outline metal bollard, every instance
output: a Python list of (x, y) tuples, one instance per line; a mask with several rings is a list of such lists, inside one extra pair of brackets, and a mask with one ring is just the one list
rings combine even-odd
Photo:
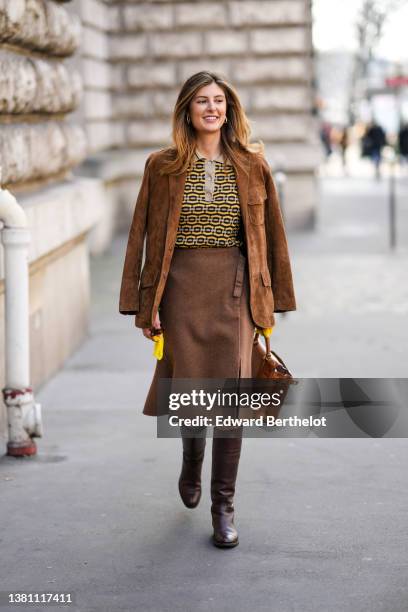
[(390, 162), (390, 170), (389, 193), (389, 242), (391, 250), (396, 249), (397, 239), (396, 216), (396, 158), (395, 153)]

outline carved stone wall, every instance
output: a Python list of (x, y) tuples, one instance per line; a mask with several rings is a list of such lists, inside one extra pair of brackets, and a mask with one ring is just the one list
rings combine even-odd
[(0, 146), (2, 160), (3, 178), (6, 176), (7, 182), (16, 184), (49, 176), (56, 176), (59, 172), (77, 164), (82, 160), (86, 144), (82, 128), (76, 125), (70, 126), (58, 122), (50, 121), (45, 124), (33, 125), (12, 125), (2, 126), (0, 133)]
[(0, 51), (0, 111), (3, 115), (34, 114), (44, 113), (48, 114), (73, 112), (78, 106), (81, 100), (82, 88), (82, 81), (79, 72), (71, 72), (62, 62), (55, 63), (42, 59), (26, 57), (20, 57), (6, 51)]
[(70, 66), (68, 58), (72, 57), (79, 47), (81, 36), (81, 24), (79, 16), (71, 13), (59, 2), (48, 0), (0, 0), (0, 157), (2, 169), (2, 183), (13, 189), (35, 185), (37, 187), (50, 179), (58, 179), (85, 158), (87, 151), (85, 132), (79, 123), (69, 120), (69, 116), (79, 107), (82, 96), (82, 80), (80, 72)]
[(27, 49), (41, 52), (55, 56), (71, 56), (78, 47), (80, 36), (80, 22), (79, 18), (68, 14), (63, 7), (47, 0), (0, 0), (0, 22), (1, 42), (14, 44)]

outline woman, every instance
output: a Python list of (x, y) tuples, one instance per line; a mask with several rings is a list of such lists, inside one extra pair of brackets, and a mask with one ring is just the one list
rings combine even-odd
[[(193, 75), (182, 86), (173, 112), (173, 146), (154, 153), (148, 157), (130, 231), (123, 273), (120, 298), (120, 313), (136, 315), (136, 326), (142, 329), (145, 337), (150, 338), (160, 330), (164, 330), (164, 355), (157, 365), (144, 408), (144, 414), (158, 415), (157, 388), (159, 378), (250, 378), (254, 328), (271, 328), (274, 324), (274, 313), (296, 309), (286, 237), (274, 183), (261, 146), (249, 144), (249, 123), (234, 87), (217, 74), (203, 71)], [(211, 483), (213, 543), (221, 548), (238, 545), (238, 535), (234, 524), (233, 501), (243, 434), (223, 438), (216, 429), (213, 438)], [(197, 507), (201, 494), (201, 472), (206, 436), (188, 437), (188, 431), (182, 431), (183, 460), (178, 489), (185, 505), (190, 508)], [(145, 234), (146, 238), (146, 256), (142, 271), (142, 257)]]

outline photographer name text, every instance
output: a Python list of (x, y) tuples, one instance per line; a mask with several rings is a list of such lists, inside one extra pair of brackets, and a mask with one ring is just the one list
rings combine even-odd
[(180, 417), (176, 415), (171, 415), (168, 419), (170, 426), (177, 427), (181, 426), (192, 427), (209, 427), (213, 426), (220, 427), (310, 427), (326, 427), (326, 417), (315, 417), (311, 416), (304, 418), (293, 416), (282, 418), (278, 418), (272, 415), (263, 415), (252, 418), (243, 418), (218, 415), (214, 417), (206, 416), (196, 416), (191, 418), (185, 417)]

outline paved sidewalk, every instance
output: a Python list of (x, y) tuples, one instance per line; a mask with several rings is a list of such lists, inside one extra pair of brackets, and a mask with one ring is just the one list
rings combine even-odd
[[(1, 590), (74, 592), (77, 612), (275, 611), (280, 612), (404, 612), (408, 606), (406, 539), (408, 494), (406, 484), (408, 442), (402, 439), (245, 439), (235, 503), (241, 546), (228, 552), (216, 549), (210, 544), (209, 479), (211, 440), (205, 461), (203, 498), (197, 510), (185, 510), (177, 496), (177, 478), (181, 463), (180, 440), (156, 439), (155, 420), (140, 414), (153, 369), (152, 346), (133, 325), (132, 318), (117, 315), (117, 301), (125, 238), (114, 241), (110, 252), (92, 262), (93, 301), (90, 334), (83, 346), (37, 396), (43, 407), (44, 437), (38, 441), (38, 456), (19, 460), (0, 458), (1, 516)], [(327, 242), (302, 235), (290, 236), (299, 310), (281, 318), (274, 334), (275, 346), (298, 376), (406, 376), (407, 350), (406, 316), (408, 301), (405, 279), (406, 252), (390, 255), (383, 250), (367, 252), (333, 252)], [(326, 182), (326, 202), (332, 201), (339, 189)]]

